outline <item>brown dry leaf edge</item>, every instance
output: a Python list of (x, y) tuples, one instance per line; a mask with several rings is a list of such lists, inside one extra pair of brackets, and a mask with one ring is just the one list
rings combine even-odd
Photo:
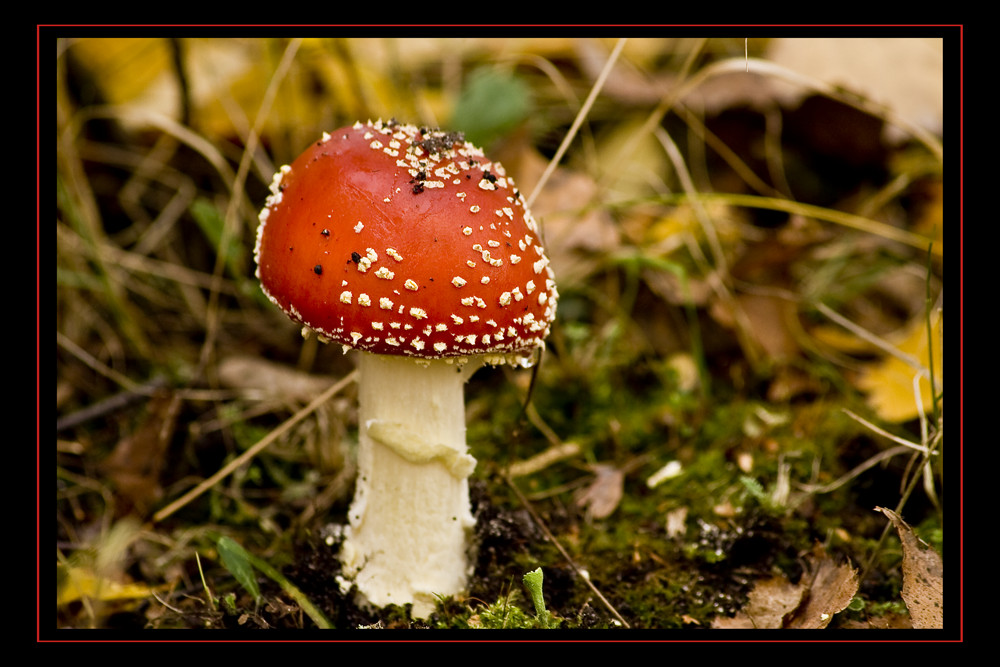
[(807, 572), (798, 583), (793, 583), (782, 576), (777, 576), (758, 582), (750, 593), (745, 607), (734, 618), (717, 618), (712, 627), (726, 629), (824, 629), (836, 614), (847, 606), (858, 590), (857, 570), (847, 564), (838, 564), (818, 545), (807, 557)]
[(875, 509), (885, 514), (898, 532), (902, 545), (903, 560), (902, 564), (903, 578), (902, 597), (909, 611), (913, 628), (924, 629), (943, 629), (943, 562), (940, 555), (916, 536), (908, 524), (903, 521), (899, 515), (888, 509), (879, 507)]

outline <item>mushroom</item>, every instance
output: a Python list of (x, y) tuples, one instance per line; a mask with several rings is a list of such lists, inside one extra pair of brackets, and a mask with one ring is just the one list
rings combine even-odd
[(260, 218), (255, 253), (257, 276), (267, 297), (308, 333), (359, 352), (359, 441), (357, 482), (340, 554), (343, 573), (367, 602), (377, 606), (412, 604), (413, 617), (428, 617), (438, 596), (452, 596), (464, 590), (468, 575), (469, 533), (474, 524), (467, 481), (477, 463), (467, 450), (463, 391), (466, 380), (483, 364), (530, 364), (550, 329), (559, 296), (537, 226), (509, 175), (459, 134), (378, 120), (326, 133), (291, 164), (278, 170)]

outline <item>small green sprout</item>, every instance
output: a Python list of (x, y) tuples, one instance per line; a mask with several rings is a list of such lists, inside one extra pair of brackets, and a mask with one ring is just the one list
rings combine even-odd
[(542, 591), (543, 579), (543, 573), (540, 567), (535, 570), (526, 573), (523, 578), (523, 582), (531, 597), (535, 608), (536, 618), (540, 626), (544, 628), (552, 628), (559, 624), (553, 619), (551, 614), (546, 610)]

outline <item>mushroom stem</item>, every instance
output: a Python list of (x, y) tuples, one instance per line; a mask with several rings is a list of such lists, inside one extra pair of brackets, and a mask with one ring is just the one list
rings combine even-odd
[(438, 596), (451, 596), (463, 590), (468, 576), (467, 535), (474, 524), (469, 501), (468, 479), (475, 466), (475, 459), (467, 453), (464, 405), (464, 383), (482, 363), (474, 357), (463, 365), (446, 361), (418, 361), (410, 358), (362, 353), (359, 359), (359, 431), (358, 478), (341, 555), (344, 570), (368, 602), (378, 606), (413, 603), (412, 616), (428, 617)]

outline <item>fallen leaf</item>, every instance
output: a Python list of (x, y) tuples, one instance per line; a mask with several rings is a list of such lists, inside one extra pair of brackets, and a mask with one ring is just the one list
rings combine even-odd
[(848, 564), (838, 564), (818, 546), (807, 558), (807, 571), (796, 585), (780, 575), (756, 582), (743, 609), (733, 618), (720, 618), (713, 622), (713, 627), (727, 629), (821, 629), (827, 626), (835, 614), (845, 609), (858, 590), (857, 571)]
[(804, 591), (801, 585), (793, 584), (783, 576), (776, 576), (769, 579), (758, 581), (748, 596), (747, 605), (733, 618), (720, 618), (713, 623), (713, 627), (725, 629), (776, 629), (784, 627), (785, 621), (801, 604)]
[(162, 497), (163, 491), (160, 482), (160, 476), (166, 465), (168, 446), (175, 428), (179, 405), (174, 394), (167, 392), (159, 392), (151, 398), (143, 422), (131, 433), (119, 441), (112, 452), (101, 462), (100, 467), (114, 483), (120, 499), (128, 502), (122, 506), (134, 509), (141, 516)]
[(130, 599), (141, 599), (149, 596), (150, 590), (149, 585), (116, 581), (103, 577), (89, 567), (70, 566), (60, 569), (57, 588), (57, 605), (64, 605), (84, 598), (94, 600), (106, 601)]
[(150, 586), (144, 583), (133, 583), (128, 573), (131, 558), (130, 554), (134, 543), (139, 539), (141, 528), (139, 520), (129, 518), (119, 521), (76, 553), (70, 561), (60, 563), (57, 567), (56, 589), (57, 593), (57, 604), (64, 605), (83, 599), (106, 602), (111, 601), (144, 598), (150, 594)]
[(938, 629), (943, 628), (943, 563), (941, 557), (932, 548), (917, 537), (909, 526), (894, 512), (885, 508), (875, 508), (885, 514), (896, 529), (902, 542), (903, 558), (903, 586), (901, 594), (910, 614), (913, 627), (924, 629), (931, 628)]
[(602, 519), (611, 515), (617, 507), (622, 497), (623, 493), (625, 472), (610, 465), (600, 464), (592, 466), (595, 477), (591, 483), (577, 498), (577, 506), (585, 507), (588, 517), (595, 519)]
[(849, 565), (837, 563), (825, 553), (818, 549), (809, 557), (808, 592), (805, 603), (795, 614), (786, 627), (795, 628), (809, 628), (816, 629), (826, 627), (832, 619), (833, 615), (845, 609), (857, 592), (859, 584), (857, 571)]
[(797, 355), (799, 348), (793, 323), (796, 316), (795, 304), (785, 298), (767, 294), (742, 294), (737, 297), (737, 301), (749, 325), (749, 333), (768, 359), (776, 364), (787, 363)]
[[(914, 390), (914, 379), (919, 371), (897, 356), (888, 356), (882, 360), (866, 367), (858, 380), (858, 387), (867, 393), (869, 405), (886, 421), (897, 423), (910, 420), (920, 416)], [(931, 367), (926, 323), (918, 317), (900, 335), (889, 341), (895, 345), (898, 350), (927, 368)], [(940, 388), (943, 379), (941, 319), (932, 324), (931, 334), (934, 340), (933, 355), (934, 378)], [(926, 377), (921, 377), (919, 383), (921, 406), (925, 413), (932, 409), (932, 394), (930, 384)]]

